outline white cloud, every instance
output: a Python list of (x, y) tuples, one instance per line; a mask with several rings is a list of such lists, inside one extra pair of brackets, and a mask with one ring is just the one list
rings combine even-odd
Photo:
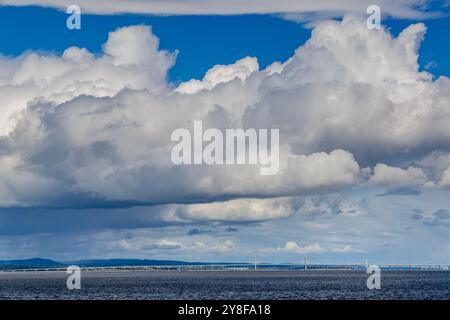
[(163, 239), (162, 239), (152, 243), (144, 245), (139, 248), (141, 250), (175, 250), (183, 248), (183, 244), (179, 242), (171, 240)]
[(157, 94), (167, 89), (166, 76), (168, 71), (175, 61), (175, 54), (158, 50), (159, 44), (159, 39), (153, 35), (149, 27), (141, 26), (133, 26), (122, 28), (110, 33), (108, 41), (103, 46), (104, 54), (97, 58), (85, 49), (75, 47), (67, 48), (61, 57), (50, 55), (39, 55), (35, 53), (28, 53), (13, 59), (4, 58), (0, 60), (0, 98), (2, 102), (2, 111), (0, 115), (0, 137), (11, 132), (16, 124), (21, 112), (30, 104), (42, 101), (58, 104), (62, 104), (82, 95), (88, 95), (94, 97), (113, 97), (123, 89), (144, 90)]
[(450, 187), (450, 167), (448, 167), (443, 173), (441, 178), (439, 182), (439, 186), (442, 187)]
[(296, 152), (343, 149), (352, 153), (359, 159), (372, 162), (389, 159), (390, 157), (402, 155), (406, 156), (441, 146), (447, 146), (450, 139), (449, 121), (450, 114), (446, 106), (450, 103), (449, 78), (441, 77), (434, 82), (430, 74), (418, 71), (417, 50), (426, 29), (423, 24), (411, 25), (394, 38), (384, 30), (369, 30), (361, 20), (346, 17), (342, 22), (323, 22), (314, 29), (311, 37), (284, 66), (283, 71), (264, 79), (262, 88), (279, 88), (262, 92), (259, 103), (247, 112), (244, 119), (245, 125), (263, 127), (271, 125), (279, 125)]
[(233, 241), (228, 239), (221, 242), (210, 242), (196, 241), (186, 242), (185, 239), (147, 239), (139, 236), (131, 239), (123, 239), (116, 241), (116, 247), (119, 249), (130, 252), (146, 252), (154, 254), (171, 254), (183, 252), (198, 254), (199, 253), (222, 253), (231, 252), (236, 249), (236, 245)]
[(261, 252), (266, 253), (288, 253), (303, 254), (324, 253), (328, 252), (335, 253), (361, 253), (366, 251), (354, 248), (349, 245), (342, 247), (334, 247), (330, 249), (326, 249), (322, 247), (317, 243), (304, 246), (299, 246), (296, 242), (292, 241), (287, 241), (284, 247), (270, 248), (266, 248), (261, 250)]
[(262, 252), (267, 253), (293, 253), (300, 254), (321, 253), (326, 251), (318, 244), (317, 243), (304, 246), (299, 246), (296, 242), (292, 241), (287, 241), (284, 247), (270, 248), (266, 248), (262, 250)]
[(333, 213), (333, 209), (330, 205), (330, 204), (324, 201), (315, 201), (311, 197), (307, 197), (302, 205), (299, 210), (299, 213), (308, 216), (312, 216), (326, 214), (328, 215)]
[(437, 171), (437, 172), (441, 173), (447, 169), (450, 165), (450, 153), (447, 153), (439, 151), (434, 151), (429, 154), (419, 161), (416, 163), (422, 167)]
[(334, 215), (347, 216), (353, 217), (358, 216), (365, 214), (365, 211), (361, 204), (341, 196), (335, 196), (331, 195), (329, 196), (314, 196), (306, 197), (303, 204), (298, 210), (299, 213), (308, 217), (312, 217), (320, 215), (330, 216)]
[(344, 247), (340, 247), (332, 248), (331, 251), (333, 253), (362, 253), (366, 252), (365, 250), (354, 248), (353, 247), (349, 245), (345, 245)]
[(217, 65), (207, 71), (202, 81), (194, 79), (187, 82), (181, 83), (175, 91), (182, 93), (193, 94), (205, 89), (210, 90), (220, 83), (227, 83), (237, 78), (243, 81), (252, 73), (259, 70), (259, 66), (256, 58), (251, 57), (247, 57), (237, 61), (233, 64), (229, 65)]
[(374, 167), (374, 172), (369, 181), (369, 184), (379, 186), (383, 186), (391, 188), (404, 187), (411, 187), (418, 186), (422, 185), (427, 182), (427, 178), (424, 173), (422, 169), (412, 166), (408, 167), (406, 170), (401, 168), (395, 167), (391, 167), (384, 164), (379, 163)]
[[(0, 138), (0, 201), (1, 205), (60, 206), (96, 206), (107, 203), (151, 204), (172, 203), (193, 203), (178, 211), (190, 219), (237, 221), (246, 220), (265, 220), (289, 215), (289, 208), (268, 199), (264, 205), (274, 209), (272, 213), (262, 209), (258, 201), (232, 200), (238, 198), (260, 198), (318, 194), (343, 190), (358, 183), (361, 173), (359, 161), (373, 164), (389, 160), (390, 156), (403, 156), (414, 161), (418, 154), (448, 146), (450, 139), (450, 80), (443, 76), (434, 81), (429, 73), (417, 71), (418, 46), (426, 29), (423, 24), (411, 25), (395, 39), (385, 30), (368, 30), (364, 21), (346, 16), (342, 22), (330, 21), (322, 22), (315, 28), (309, 41), (297, 49), (295, 55), (283, 63), (276, 63), (266, 70), (259, 70), (256, 59), (247, 57), (231, 65), (213, 67), (201, 81), (193, 81), (176, 88), (166, 81), (167, 72), (175, 60), (175, 55), (158, 49), (159, 40), (144, 26), (123, 28), (111, 33), (102, 55), (96, 57), (84, 49), (70, 48), (60, 57), (33, 53), (15, 59), (5, 58), (0, 59), (0, 100), (5, 103), (0, 118), (2, 131)], [(217, 128), (280, 128), (280, 171), (276, 176), (260, 176), (258, 166), (174, 166), (170, 160), (170, 133), (177, 128), (190, 128), (194, 120), (202, 120), (205, 126)], [(420, 168), (401, 169), (378, 164), (372, 181), (393, 186), (424, 183), (424, 174)], [(248, 209), (248, 215), (234, 208), (244, 204)], [(178, 91), (193, 85), (186, 94)], [(220, 204), (197, 204), (221, 200)], [(348, 205), (347, 212), (355, 212), (354, 207)], [(180, 218), (172, 211), (173, 219)]]
[(231, 240), (226, 240), (222, 243), (218, 244), (212, 244), (200, 242), (199, 241), (195, 242), (195, 244), (188, 248), (188, 250), (198, 252), (210, 252), (223, 253), (233, 251), (237, 248), (236, 247), (235, 243)]
[(292, 210), (288, 199), (238, 199), (230, 201), (188, 205), (179, 206), (177, 212), (180, 217), (190, 220), (198, 220), (235, 221), (259, 221), (290, 217)]
[[(124, 13), (170, 14), (174, 15), (185, 14), (238, 14), (261, 13), (278, 13), (299, 12), (306, 13), (319, 12), (323, 16), (339, 16), (345, 13), (354, 13), (365, 14), (367, 7), (374, 3), (369, 0), (343, 0), (339, 1), (329, 0), (304, 1), (294, 0), (260, 0), (256, 1), (248, 0), (242, 0), (238, 2), (233, 2), (222, 0), (208, 0), (207, 2), (198, 0), (189, 1), (177, 0), (129, 0), (125, 2), (118, 0), (110, 0), (106, 6), (103, 2), (84, 0), (78, 0), (77, 4), (86, 12), (101, 14)], [(393, 2), (388, 0), (378, 0), (377, 3), (382, 9), (383, 14), (396, 17), (407, 18), (423, 18), (431, 15), (424, 10), (428, 1), (416, 0), (402, 0)], [(37, 5), (65, 9), (74, 2), (70, 0), (3, 0), (2, 5)]]

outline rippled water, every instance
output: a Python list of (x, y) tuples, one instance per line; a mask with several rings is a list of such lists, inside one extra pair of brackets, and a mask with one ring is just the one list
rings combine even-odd
[(367, 274), (362, 271), (280, 271), (201, 271), (182, 272), (170, 271), (148, 271), (92, 272), (82, 271), (81, 290), (68, 290), (66, 286), (66, 272), (0, 272), (0, 299), (450, 299), (450, 271), (382, 271), (381, 290), (368, 290), (366, 286)]

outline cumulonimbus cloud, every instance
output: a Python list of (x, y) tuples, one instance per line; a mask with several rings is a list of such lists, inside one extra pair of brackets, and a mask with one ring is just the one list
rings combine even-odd
[[(110, 203), (125, 204), (201, 203), (251, 197), (258, 198), (304, 195), (338, 191), (358, 183), (361, 178), (360, 161), (372, 166), (399, 155), (415, 160), (424, 153), (449, 146), (450, 136), (450, 80), (444, 76), (434, 80), (429, 73), (419, 71), (417, 61), (419, 44), (426, 30), (423, 24), (410, 25), (396, 39), (385, 30), (369, 30), (363, 20), (346, 16), (342, 22), (330, 21), (322, 22), (313, 30), (311, 38), (286, 62), (277, 62), (260, 71), (256, 59), (249, 57), (228, 66), (216, 66), (201, 80), (192, 80), (177, 87), (166, 81), (167, 72), (175, 61), (176, 54), (159, 50), (157, 37), (145, 26), (122, 28), (111, 33), (101, 56), (96, 57), (83, 48), (68, 48), (62, 56), (28, 54), (15, 58), (0, 58), (0, 97), (5, 106), (0, 119), (2, 129), (0, 139), (0, 205), (5, 206), (98, 206)], [(260, 176), (259, 167), (251, 165), (209, 166), (176, 166), (170, 161), (171, 133), (176, 128), (190, 128), (194, 120), (202, 120), (207, 128), (280, 128), (280, 171), (276, 176)], [(184, 216), (210, 218), (205, 208), (200, 206), (184, 211)], [(226, 209), (222, 220), (236, 219), (239, 214)]]

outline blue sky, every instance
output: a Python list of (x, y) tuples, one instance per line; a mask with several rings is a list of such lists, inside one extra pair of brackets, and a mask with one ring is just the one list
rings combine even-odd
[[(295, 49), (309, 38), (311, 30), (298, 23), (281, 19), (276, 15), (191, 16), (163, 16), (122, 14), (118, 15), (102, 15), (84, 14), (82, 18), (82, 30), (73, 31), (59, 27), (65, 24), (68, 15), (62, 10), (32, 6), (26, 7), (5, 6), (0, 8), (0, 35), (3, 40), (0, 48), (2, 54), (17, 56), (28, 50), (46, 51), (60, 53), (70, 46), (76, 46), (86, 48), (93, 52), (101, 52), (101, 46), (106, 40), (109, 32), (119, 27), (144, 24), (152, 26), (154, 33), (161, 39), (161, 48), (179, 52), (176, 65), (171, 69), (169, 76), (171, 81), (186, 81), (192, 78), (201, 78), (208, 69), (217, 64), (230, 64), (246, 56), (256, 56), (262, 68), (275, 61), (284, 61), (292, 55)], [(448, 38), (449, 19), (445, 17), (426, 20), (428, 29), (426, 37), (421, 47), (419, 62), (422, 68), (431, 62), (435, 62), (429, 71), (436, 75), (449, 75), (450, 65), (448, 57), (450, 53), (450, 42), (441, 40)], [(382, 22), (396, 35), (407, 26), (421, 20), (406, 20), (386, 19)]]
[[(301, 25), (269, 15), (219, 16), (170, 16), (166, 17), (143, 15), (124, 15), (102, 16), (85, 14), (82, 18), (82, 29), (78, 31), (71, 31), (66, 28), (60, 28), (67, 18), (65, 12), (53, 9), (36, 7), (1, 7), (0, 12), (0, 36), (5, 40), (1, 46), (1, 53), (8, 55), (18, 55), (27, 50), (40, 50), (60, 53), (70, 46), (86, 47), (93, 52), (101, 52), (101, 46), (107, 39), (109, 32), (123, 26), (147, 24), (152, 26), (154, 33), (161, 39), (161, 48), (173, 51), (179, 50), (176, 64), (169, 74), (172, 81), (184, 81), (194, 78), (201, 78), (208, 69), (217, 64), (229, 64), (246, 56), (256, 56), (263, 67), (277, 60), (285, 60), (291, 56), (296, 48), (309, 37), (310, 30), (305, 30)], [(14, 37), (10, 36), (14, 29)]]
[[(344, 263), (370, 261), (381, 263), (450, 263), (450, 204), (448, 195), (450, 184), (450, 89), (450, 21), (446, 1), (427, 2), (428, 6), (418, 7), (417, 1), (405, 1), (405, 7), (381, 6), (384, 30), (370, 32), (365, 29), (365, 13), (325, 1), (329, 8), (303, 13), (302, 20), (269, 7), (264, 14), (256, 14), (251, 6), (242, 15), (229, 8), (217, 15), (156, 14), (145, 7), (106, 12), (93, 5), (82, 6), (81, 30), (68, 30), (65, 26), (68, 15), (50, 0), (46, 6), (5, 6), (0, 7), (0, 101), (4, 101), (0, 138), (0, 259), (27, 258), (37, 256), (62, 260), (94, 258), (135, 258), (224, 261), (249, 261), (255, 252), (265, 262), (300, 262), (306, 253), (312, 262)], [(200, 117), (211, 126), (230, 127), (280, 128), (283, 150), (300, 163), (277, 179), (254, 177), (251, 168), (223, 171), (219, 168), (171, 168), (164, 157), (172, 129)], [(415, 46), (419, 45), (416, 70)]]

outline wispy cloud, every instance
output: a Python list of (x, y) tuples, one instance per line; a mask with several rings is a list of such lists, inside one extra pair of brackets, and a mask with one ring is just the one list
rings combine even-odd
[[(352, 13), (365, 14), (367, 7), (374, 3), (369, 0), (343, 0), (339, 1), (329, 0), (304, 1), (294, 0), (279, 1), (275, 0), (261, 0), (257, 1), (247, 0), (242, 0), (238, 2), (222, 0), (194, 1), (172, 0), (131, 0), (126, 1), (112, 0), (106, 4), (102, 2), (85, 0), (78, 0), (77, 3), (85, 12), (100, 14), (127, 13), (173, 15), (192, 14), (200, 15), (209, 14), (223, 15), (227, 14), (300, 13), (297, 20), (312, 16), (328, 17), (333, 16), (341, 16), (345, 13)], [(403, 0), (399, 1), (379, 0), (377, 3), (386, 15), (401, 18), (422, 18), (436, 15), (427, 11), (427, 5), (432, 1), (414, 0)], [(65, 9), (74, 2), (69, 0), (3, 0), (2, 5), (14, 5), (18, 6), (35, 5)]]

